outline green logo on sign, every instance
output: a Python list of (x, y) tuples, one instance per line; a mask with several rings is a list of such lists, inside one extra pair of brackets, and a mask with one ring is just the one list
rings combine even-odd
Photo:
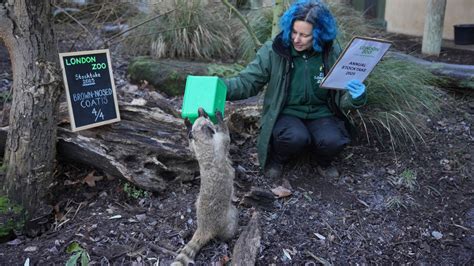
[(376, 47), (370, 46), (361, 46), (360, 49), (363, 55), (371, 55), (375, 52), (378, 52), (380, 49)]

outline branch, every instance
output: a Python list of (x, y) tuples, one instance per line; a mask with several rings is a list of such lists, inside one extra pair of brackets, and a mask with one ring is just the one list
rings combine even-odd
[(87, 32), (93, 39), (94, 37), (94, 35), (79, 21), (71, 15), (64, 9), (63, 8), (58, 6), (54, 4), (53, 5), (54, 7), (60, 10), (67, 16), (73, 20), (75, 22), (82, 28), (83, 28), (85, 32)]
[(228, 2), (228, 0), (222, 0), (220, 1), (232, 11), (230, 12), (233, 12), (237, 15), (238, 19), (242, 22), (245, 27), (250, 35), (254, 43), (256, 50), (258, 49), (262, 46), (261, 42), (260, 42), (249, 24), (247, 20), (233, 5)]
[(107, 44), (112, 40), (138, 27), (143, 25), (160, 17), (168, 14), (176, 10), (174, 9), (173, 9), (161, 14), (159, 14), (151, 18), (131, 27), (128, 29), (118, 33), (112, 36), (104, 42)]
[(8, 11), (7, 6), (6, 8), (7, 3), (0, 3), (0, 39), (5, 39), (7, 38), (7, 34), (8, 32), (12, 32), (13, 25), (11, 20), (8, 15)]
[[(15, 21), (11, 18), (12, 14), (9, 13), (13, 10), (8, 7), (9, 3), (0, 3), (0, 42), (4, 41), (3, 42), (8, 51), (10, 59), (12, 66), (12, 70), (15, 75), (15, 67), (13, 59), (15, 56), (16, 51), (15, 46), (15, 42), (16, 40), (14, 34), (15, 25)], [(12, 93), (13, 87), (10, 89), (10, 93)]]

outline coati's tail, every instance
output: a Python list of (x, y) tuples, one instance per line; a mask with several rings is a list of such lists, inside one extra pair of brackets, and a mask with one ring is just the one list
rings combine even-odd
[(200, 250), (211, 238), (211, 237), (201, 234), (200, 235), (197, 231), (193, 236), (192, 238), (184, 247), (180, 252), (173, 263), (172, 262), (171, 266), (181, 266), (194, 265), (194, 259), (196, 255)]

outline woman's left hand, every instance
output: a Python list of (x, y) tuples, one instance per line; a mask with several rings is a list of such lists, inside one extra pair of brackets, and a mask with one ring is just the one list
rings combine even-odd
[(358, 80), (354, 80), (356, 79), (349, 81), (346, 86), (345, 89), (347, 89), (352, 98), (355, 99), (359, 97), (366, 91), (366, 87), (363, 83)]

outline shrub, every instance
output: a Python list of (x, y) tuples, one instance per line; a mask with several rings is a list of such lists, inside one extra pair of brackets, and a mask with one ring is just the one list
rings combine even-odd
[(375, 139), (383, 146), (391, 146), (393, 149), (407, 147), (424, 141), (424, 130), (427, 118), (436, 114), (440, 111), (440, 107), (441, 100), (439, 96), (439, 92), (436, 88), (430, 85), (442, 83), (442, 81), (427, 70), (408, 62), (389, 58), (379, 63), (366, 81), (368, 97), (367, 110), (363, 113), (358, 110), (350, 115), (357, 123), (360, 127), (364, 128), (366, 138), (369, 143)]
[[(248, 20), (251, 28), (253, 29), (255, 34), (260, 42), (263, 43), (270, 39), (272, 30), (273, 11), (269, 8), (265, 8), (250, 12), (248, 16)], [(241, 43), (239, 52), (242, 59), (247, 62), (251, 61), (256, 55), (256, 51), (254, 42), (251, 37), (246, 28), (242, 26), (240, 28), (239, 35), (240, 43)]]
[[(235, 53), (235, 48), (232, 41), (230, 32), (232, 32), (230, 25), (229, 19), (224, 16), (222, 6), (213, 6), (209, 5), (204, 7), (199, 0), (188, 1), (186, 0), (175, 0), (173, 11), (166, 15), (162, 16), (158, 19), (140, 27), (125, 41), (125, 45), (126, 51), (142, 55), (149, 54), (154, 57), (161, 58), (185, 58), (214, 59), (226, 59), (232, 57)], [(133, 24), (138, 24), (138, 21), (145, 21), (147, 17), (142, 14), (133, 19)]]
[(149, 197), (150, 195), (150, 193), (139, 188), (130, 183), (125, 183), (123, 187), (123, 190), (129, 198), (137, 199)]

